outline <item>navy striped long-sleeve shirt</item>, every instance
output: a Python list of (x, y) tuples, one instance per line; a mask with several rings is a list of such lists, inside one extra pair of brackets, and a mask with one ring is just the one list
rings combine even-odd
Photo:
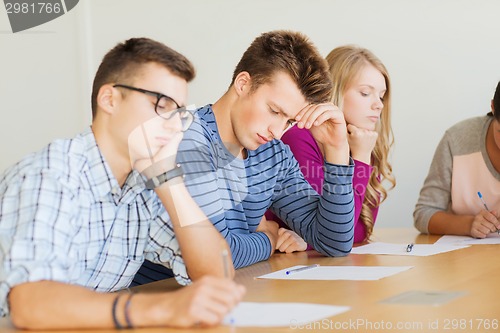
[(287, 145), (278, 140), (272, 140), (253, 151), (249, 151), (246, 159), (235, 158), (226, 148), (219, 135), (211, 104), (198, 110), (194, 123), (185, 133), (176, 158), (186, 174), (185, 181), (190, 194), (229, 243), (232, 253), (235, 267), (240, 268), (269, 258), (271, 251), (270, 241), (265, 233), (255, 231), (268, 207), (319, 252), (328, 256), (342, 256), (348, 254), (352, 248), (354, 207), (352, 181), (354, 167), (352, 161), (349, 166), (325, 163), (325, 178), (322, 197), (317, 193), (304, 178), (298, 163)]

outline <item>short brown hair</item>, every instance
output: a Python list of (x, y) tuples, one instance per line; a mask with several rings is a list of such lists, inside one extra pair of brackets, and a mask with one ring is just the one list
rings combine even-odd
[(96, 115), (97, 109), (97, 95), (100, 89), (104, 84), (113, 83), (126, 83), (135, 76), (144, 64), (149, 63), (157, 63), (164, 66), (174, 74), (184, 79), (189, 83), (195, 76), (195, 69), (191, 62), (184, 56), (176, 51), (161, 43), (147, 38), (132, 38), (118, 44), (105, 55), (98, 69), (94, 79), (91, 101), (93, 119)]
[(293, 80), (308, 102), (313, 103), (318, 103), (329, 102), (332, 90), (332, 85), (326, 61), (319, 53), (315, 46), (309, 41), (308, 37), (298, 32), (282, 30), (277, 30), (262, 34), (254, 40), (245, 52), (234, 71), (231, 85), (233, 84), (238, 74), (244, 71), (248, 72), (252, 79), (252, 91), (256, 90), (260, 85), (270, 82), (274, 74), (281, 71), (289, 75)]

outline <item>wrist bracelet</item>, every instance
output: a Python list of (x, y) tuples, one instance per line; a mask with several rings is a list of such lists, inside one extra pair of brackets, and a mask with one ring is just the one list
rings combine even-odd
[(115, 298), (112, 305), (112, 316), (114, 324), (116, 329), (123, 329), (123, 327), (119, 322), (116, 315), (116, 310), (118, 301), (122, 294), (118, 294)]
[(177, 164), (176, 167), (157, 176), (155, 176), (150, 179), (146, 181), (146, 188), (149, 189), (153, 189), (161, 185), (169, 180), (180, 176), (184, 176), (183, 170), (179, 164)]
[(129, 310), (131, 300), (134, 294), (132, 293), (131, 292), (125, 304), (124, 312), (124, 316), (127, 323), (127, 327), (128, 329), (133, 328), (133, 325), (130, 319)]

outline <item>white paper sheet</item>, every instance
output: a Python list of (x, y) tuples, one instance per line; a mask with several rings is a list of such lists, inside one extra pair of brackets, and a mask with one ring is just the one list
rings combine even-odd
[(301, 265), (291, 267), (278, 271), (257, 277), (257, 278), (268, 279), (302, 280), (377, 280), (408, 270), (414, 266), (320, 266), (289, 275), (285, 272), (305, 266)]
[(304, 303), (265, 303), (241, 302), (223, 321), (224, 325), (239, 327), (289, 327), (292, 329), (297, 326), (316, 321), (318, 321), (347, 311), (351, 308), (347, 306), (339, 306)]
[(408, 244), (400, 244), (377, 242), (376, 242), (365, 245), (356, 247), (352, 249), (351, 254), (358, 254), (396, 255), (409, 256), (428, 256), (460, 249), (468, 247), (470, 245), (462, 244), (458, 245), (454, 244), (413, 244), (410, 252), (407, 252), (407, 248)]
[(482, 245), (489, 244), (500, 244), (500, 236), (497, 232), (488, 234), (486, 238), (482, 239), (478, 239), (471, 237), (467, 236), (463, 236), (445, 235), (439, 238), (434, 244), (445, 245), (443, 244), (462, 245), (475, 245), (484, 244)]

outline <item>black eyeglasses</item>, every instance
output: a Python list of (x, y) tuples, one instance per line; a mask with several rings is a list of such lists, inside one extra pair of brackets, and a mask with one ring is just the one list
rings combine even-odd
[(194, 120), (194, 116), (192, 112), (185, 107), (181, 107), (174, 99), (166, 95), (160, 93), (147, 90), (126, 85), (120, 84), (116, 84), (112, 87), (123, 88), (143, 93), (147, 95), (153, 96), (157, 98), (155, 105), (155, 112), (161, 117), (165, 119), (171, 119), (175, 114), (179, 114), (182, 125), (182, 131), (186, 131)]

